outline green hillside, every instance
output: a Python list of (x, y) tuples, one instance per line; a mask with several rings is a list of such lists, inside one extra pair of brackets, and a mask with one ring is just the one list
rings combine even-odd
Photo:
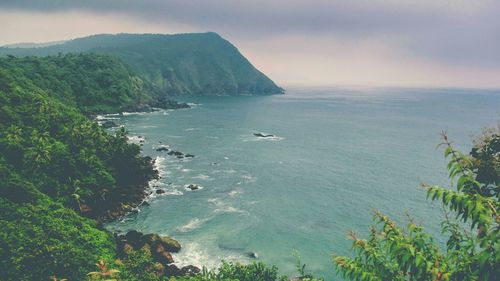
[[(136, 75), (131, 73), (125, 65), (117, 59), (107, 55), (85, 54), (70, 54), (46, 57), (34, 57), (8, 58), (0, 59), (0, 68), (3, 73), (1, 77), (5, 86), (11, 85), (30, 84), (43, 89), (48, 96), (64, 101), (65, 104), (77, 107), (84, 113), (106, 113), (123, 111), (154, 103), (158, 94), (154, 91), (152, 86)], [(11, 80), (6, 80), (7, 71)]]
[(38, 56), (49, 55), (55, 55), (59, 53), (71, 53), (88, 52), (112, 55), (122, 60), (136, 73), (162, 91), (170, 95), (190, 94), (201, 95), (277, 94), (284, 92), (276, 84), (252, 65), (232, 44), (215, 33), (200, 33), (196, 34), (162, 35), (158, 34), (136, 34), (96, 35), (67, 41), (61, 44), (36, 48), (0, 48), (0, 54), (21, 56), (32, 55)]
[[(130, 191), (141, 189), (155, 175), (150, 158), (141, 157), (139, 146), (127, 143), (125, 131), (120, 129), (113, 135), (107, 133), (95, 122), (86, 117), (83, 112), (120, 108), (141, 98), (134, 96), (134, 91), (124, 91), (132, 83), (122, 65), (116, 63), (116, 59), (97, 55), (82, 54), (42, 58), (0, 58), (0, 174), (0, 268), (2, 280), (47, 280), (51, 275), (64, 276), (73, 280), (82, 280), (98, 259), (113, 259), (115, 255), (114, 242), (112, 235), (96, 227), (96, 221), (84, 217), (98, 218), (105, 216), (107, 212), (122, 208), (121, 203), (135, 202)], [(100, 75), (94, 73), (108, 73)]]

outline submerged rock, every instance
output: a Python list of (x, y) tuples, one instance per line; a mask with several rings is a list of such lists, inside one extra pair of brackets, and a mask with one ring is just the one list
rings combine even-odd
[(182, 156), (183, 154), (182, 152), (170, 150), (167, 154), (173, 156), (171, 155), (178, 156)]
[(157, 189), (156, 192), (156, 194), (164, 194), (165, 192), (165, 191), (161, 189)]

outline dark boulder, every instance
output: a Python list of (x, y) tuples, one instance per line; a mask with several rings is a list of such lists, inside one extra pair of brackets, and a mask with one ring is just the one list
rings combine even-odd
[(165, 192), (165, 191), (161, 189), (157, 189), (156, 192), (156, 194), (164, 194)]
[(193, 191), (200, 189), (199, 185), (193, 184), (188, 184), (190, 185), (186, 186), (186, 189)]
[(246, 253), (246, 256), (253, 259), (257, 259), (258, 258), (258, 254), (254, 252), (250, 252)]
[(143, 236), (143, 240), (144, 242), (149, 244), (153, 246), (155, 246), (160, 243), (161, 237), (157, 234), (147, 234)]
[(185, 157), (190, 158), (196, 157), (194, 155), (190, 154), (185, 154)]
[(152, 103), (152, 106), (159, 108), (166, 109), (179, 109), (190, 108), (190, 106), (186, 103), (181, 103), (176, 101), (163, 98)]
[(166, 251), (176, 253), (180, 251), (181, 250), (181, 246), (179, 242), (167, 236), (162, 236), (161, 238), (160, 236), (161, 244), (164, 248)]
[(201, 270), (197, 267), (192, 265), (187, 265), (189, 266), (184, 266), (180, 271), (180, 275), (183, 276), (194, 276), (200, 273)]
[(274, 137), (274, 135), (270, 134), (257, 133), (253, 133), (254, 136), (261, 137), (265, 137), (263, 138), (270, 137)]
[(109, 128), (115, 127), (119, 126), (114, 122), (109, 120), (107, 120), (103, 122), (101, 126), (106, 129)]
[(176, 265), (172, 264), (169, 264), (165, 269), (165, 271), (164, 271), (167, 276), (180, 276), (181, 274), (180, 270)]
[(176, 253), (180, 251), (181, 250), (181, 246), (179, 242), (174, 239), (167, 236), (161, 236), (157, 234), (147, 234), (143, 236), (143, 241), (151, 245), (153, 250), (153, 253), (164, 251)]
[(172, 256), (169, 252), (165, 251), (156, 256), (156, 260), (161, 263), (165, 265), (171, 264), (174, 263), (174, 260)]
[(140, 249), (143, 245), (142, 233), (135, 230), (130, 230), (125, 236), (126, 239), (129, 244), (135, 249)]

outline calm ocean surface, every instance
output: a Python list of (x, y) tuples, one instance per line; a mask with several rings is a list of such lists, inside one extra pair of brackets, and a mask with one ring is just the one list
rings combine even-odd
[[(437, 235), (442, 214), (439, 204), (427, 201), (421, 183), (448, 185), (442, 149), (435, 149), (440, 142), (440, 131), (445, 130), (458, 148), (469, 152), (473, 135), (480, 133), (482, 127), (495, 124), (500, 118), (500, 91), (397, 89), (289, 88), (286, 95), (258, 97), (183, 97), (178, 100), (196, 104), (192, 109), (118, 116), (116, 122), (126, 126), (132, 136), (145, 136), (144, 154), (154, 157), (163, 179), (152, 184), (167, 192), (150, 199), (150, 204), (122, 221), (107, 225), (109, 229), (120, 231), (135, 229), (146, 233), (153, 232), (172, 236), (181, 242), (183, 251), (173, 257), (181, 264), (215, 266), (220, 259), (249, 262), (248, 252), (258, 253), (258, 260), (277, 265), (283, 273), (295, 274), (293, 251), (297, 249), (308, 270), (329, 280), (336, 279), (331, 254), (350, 255), (350, 241), (345, 237), (350, 229), (365, 235), (371, 222), (372, 210), (376, 208), (401, 223), (405, 223), (408, 215), (424, 225), (429, 232)], [(174, 150), (196, 155), (191, 159), (179, 159), (155, 150), (161, 144), (168, 144)], [(183, 186), (196, 183), (204, 188), (188, 192)], [(254, 131), (277, 135), (267, 139), (255, 137)]]

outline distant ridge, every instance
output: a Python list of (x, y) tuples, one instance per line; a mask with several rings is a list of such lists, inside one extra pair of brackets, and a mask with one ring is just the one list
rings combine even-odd
[(2, 48), (40, 48), (45, 47), (62, 44), (66, 42), (66, 40), (61, 40), (63, 41), (55, 41), (42, 43), (24, 42), (11, 44), (7, 44), (2, 46), (0, 46)]
[(266, 95), (283, 93), (283, 89), (279, 87), (270, 79), (256, 68), (240, 53), (236, 47), (215, 32), (170, 35), (158, 34), (100, 34), (66, 41), (59, 44), (41, 47), (4, 47), (0, 47), (0, 55), (35, 56), (57, 55), (59, 53), (79, 53), (83, 52), (107, 54), (117, 57), (130, 67), (132, 71), (140, 76), (168, 95)]

